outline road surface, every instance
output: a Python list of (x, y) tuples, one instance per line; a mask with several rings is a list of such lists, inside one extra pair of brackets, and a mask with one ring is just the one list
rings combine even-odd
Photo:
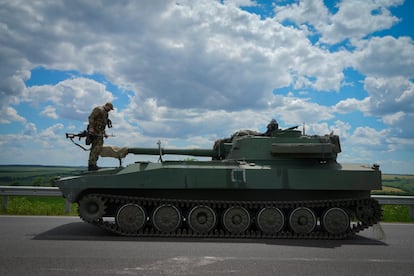
[(384, 235), (378, 230), (367, 229), (351, 239), (337, 241), (303, 240), (207, 239), (181, 238), (177, 239), (165, 238), (132, 238), (115, 236), (93, 226), (86, 224), (76, 217), (6, 216), (0, 216), (0, 275), (177, 275), (351, 275), (414, 275), (414, 224), (398, 224), (382, 223)]

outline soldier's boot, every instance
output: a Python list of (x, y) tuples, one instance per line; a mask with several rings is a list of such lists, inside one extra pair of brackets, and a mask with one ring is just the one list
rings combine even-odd
[(96, 165), (89, 165), (88, 167), (88, 171), (95, 171), (99, 170), (99, 167)]

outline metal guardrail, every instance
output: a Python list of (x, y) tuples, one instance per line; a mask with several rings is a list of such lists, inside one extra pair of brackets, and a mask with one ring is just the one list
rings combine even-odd
[(414, 219), (414, 196), (405, 196), (385, 195), (372, 195), (372, 197), (376, 199), (380, 204), (381, 205), (408, 205), (410, 210), (410, 217)]
[[(0, 186), (0, 196), (3, 196), (2, 203), (2, 209), (4, 212), (7, 208), (8, 201), (10, 196), (51, 196), (62, 197), (62, 194), (58, 187), (46, 187), (26, 186)], [(70, 208), (71, 204), (67, 199), (65, 202), (65, 213), (68, 214), (70, 213)]]
[[(2, 205), (2, 210), (7, 210), (8, 197), (13, 195), (20, 196), (62, 196), (61, 191), (56, 187), (44, 187), (22, 186), (0, 186), (0, 196), (3, 196)], [(414, 218), (414, 196), (404, 196), (382, 195), (372, 195), (372, 197), (378, 200), (381, 205), (408, 205), (410, 208), (410, 214), (411, 218)], [(70, 213), (70, 202), (66, 200), (65, 207), (65, 213)]]
[(405, 196), (387, 195), (372, 195), (372, 198), (374, 198), (382, 205), (407, 205), (414, 206), (414, 196)]
[(47, 187), (27, 186), (0, 186), (0, 195), (9, 195), (30, 196), (62, 196), (62, 194), (58, 187)]

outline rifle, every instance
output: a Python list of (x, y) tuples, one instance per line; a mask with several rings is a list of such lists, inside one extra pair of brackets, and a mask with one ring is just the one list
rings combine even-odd
[[(85, 142), (87, 144), (85, 145), (90, 145), (95, 137), (100, 137), (105, 135), (100, 135), (99, 135), (91, 133), (86, 130), (83, 131), (76, 134), (74, 133), (66, 133), (66, 137), (68, 140), (68, 138), (76, 145), (81, 148), (85, 151), (89, 151), (90, 149), (86, 148), (78, 143), (76, 143), (73, 139), (77, 137), (80, 142), (81, 138), (86, 138)], [(106, 135), (108, 137), (115, 137), (115, 135), (111, 134), (113, 135)]]
[(88, 133), (85, 129), (84, 131), (77, 134), (73, 133), (66, 133), (66, 138), (68, 138), (72, 139), (76, 137), (78, 137), (80, 141), (82, 139), (80, 138), (87, 137), (89, 135), (89, 131)]
[(66, 133), (66, 137), (68, 140), (68, 138), (76, 145), (81, 148), (85, 151), (89, 151), (90, 149), (84, 147), (78, 143), (76, 143), (73, 139), (77, 137), (80, 142), (81, 138), (86, 138), (86, 145), (90, 145), (91, 143), (91, 134), (86, 130), (83, 131), (78, 133), (79, 134), (71, 133)]

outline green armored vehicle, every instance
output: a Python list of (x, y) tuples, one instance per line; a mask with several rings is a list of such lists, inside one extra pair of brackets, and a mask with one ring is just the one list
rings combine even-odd
[[(216, 141), (212, 149), (165, 149), (160, 146), (156, 148), (122, 148), (119, 155), (112, 156), (121, 158), (128, 154), (159, 155), (159, 162), (137, 162), (126, 167), (102, 169), (77, 176), (60, 178), (55, 183), (69, 201), (78, 203), (79, 216), (85, 221), (120, 235), (132, 236), (220, 237), (342, 239), (379, 222), (381, 211), (378, 202), (370, 197), (371, 190), (381, 189), (381, 172), (378, 165), (340, 164), (336, 160), (341, 150), (339, 137), (335, 135), (315, 136), (305, 135), (294, 127), (283, 130), (269, 124), (267, 132), (262, 134), (250, 131), (239, 131), (229, 138)], [(163, 156), (169, 154), (211, 157), (210, 161), (164, 161)]]

